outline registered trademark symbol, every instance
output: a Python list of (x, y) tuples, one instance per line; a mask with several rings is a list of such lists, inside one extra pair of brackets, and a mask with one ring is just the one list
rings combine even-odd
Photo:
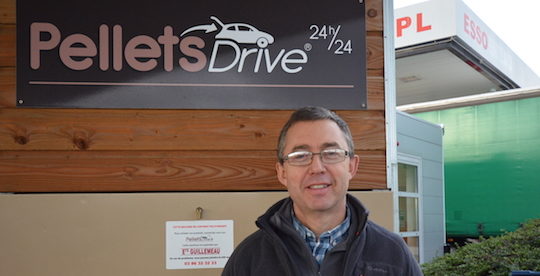
[(304, 48), (306, 51), (310, 51), (312, 49), (312, 45), (310, 43), (306, 43), (304, 46)]

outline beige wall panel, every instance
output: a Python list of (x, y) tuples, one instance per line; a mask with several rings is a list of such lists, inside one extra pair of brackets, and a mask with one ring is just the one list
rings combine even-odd
[[(195, 208), (200, 207), (204, 208), (203, 219), (207, 220), (224, 219), (234, 219), (235, 237), (235, 245), (255, 229), (254, 220), (276, 201), (287, 196), (287, 192), (253, 192), (251, 193), (161, 193), (139, 194), (82, 194), (0, 195), (0, 275), (50, 276), (67, 275), (83, 276), (88, 275), (178, 275), (201, 276), (220, 275), (220, 269), (179, 270), (165, 270), (165, 221), (196, 220)], [(388, 192), (352, 192), (361, 199), (370, 210), (371, 218), (388, 229), (392, 229), (392, 194)]]

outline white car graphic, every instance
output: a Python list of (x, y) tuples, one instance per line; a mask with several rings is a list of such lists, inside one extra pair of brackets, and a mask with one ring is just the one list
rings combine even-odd
[[(242, 23), (231, 23), (225, 24), (216, 17), (214, 16), (209, 17), (214, 21), (221, 26), (221, 30), (216, 34), (215, 39), (229, 39), (234, 41), (238, 43), (249, 44), (257, 44), (260, 48), (264, 48), (273, 43), (274, 41), (273, 36), (265, 32), (261, 31), (254, 27), (248, 24)], [(217, 30), (217, 27), (213, 23), (210, 25), (201, 25), (192, 27), (183, 32), (181, 36), (192, 31), (203, 30), (207, 33), (212, 32)]]
[(210, 18), (220, 25), (222, 29), (216, 36), (217, 39), (230, 39), (238, 43), (245, 43), (254, 44), (256, 43), (259, 47), (264, 48), (275, 41), (274, 40), (273, 36), (265, 32), (263, 32), (250, 25), (243, 23), (235, 23), (223, 24), (216, 16), (211, 16)]

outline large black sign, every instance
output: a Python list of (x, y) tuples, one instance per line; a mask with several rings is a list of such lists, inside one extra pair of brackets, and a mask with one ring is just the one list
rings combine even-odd
[(289, 109), (309, 105), (320, 105), (335, 109), (366, 109), (366, 66), (364, 4), (357, 0), (318, 1), (310, 0), (280, 0), (264, 1), (242, 0), (208, 0), (188, 1), (168, 0), (146, 1), (97, 0), (91, 1), (63, 0), (59, 1), (18, 0), (17, 5), (17, 91), (18, 105), (26, 107), (127, 108), (258, 109)]

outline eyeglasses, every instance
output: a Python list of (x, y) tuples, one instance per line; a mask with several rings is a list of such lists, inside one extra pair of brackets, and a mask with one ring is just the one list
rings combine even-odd
[(313, 159), (313, 155), (320, 155), (322, 162), (326, 164), (331, 164), (338, 163), (344, 161), (346, 157), (350, 155), (350, 153), (343, 149), (327, 149), (317, 153), (306, 151), (299, 151), (293, 152), (287, 155), (284, 159), (284, 161), (288, 161), (290, 165), (297, 166), (303, 166), (311, 164)]

